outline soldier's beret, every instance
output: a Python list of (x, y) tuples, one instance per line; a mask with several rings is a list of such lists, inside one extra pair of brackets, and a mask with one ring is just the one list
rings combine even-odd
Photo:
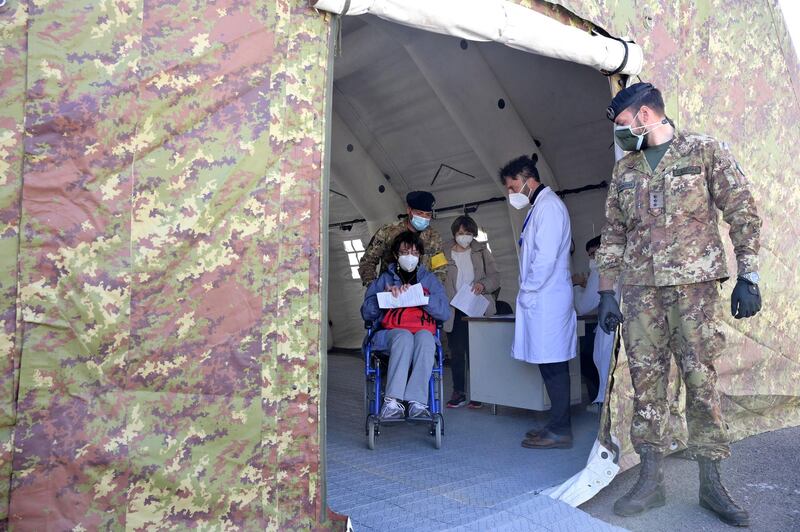
[(608, 119), (613, 121), (621, 113), (626, 109), (637, 102), (643, 96), (654, 89), (653, 84), (638, 82), (618, 92), (607, 109), (606, 112)]
[(416, 210), (429, 212), (433, 211), (433, 207), (435, 203), (435, 198), (430, 192), (424, 191), (412, 191), (407, 194), (406, 201), (409, 207)]

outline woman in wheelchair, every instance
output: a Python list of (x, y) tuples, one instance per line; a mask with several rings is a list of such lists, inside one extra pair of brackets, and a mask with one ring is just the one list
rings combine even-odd
[[(436, 346), (436, 321), (446, 321), (450, 315), (450, 306), (443, 286), (436, 276), (419, 263), (419, 257), (424, 254), (424, 247), (417, 233), (407, 231), (398, 235), (392, 243), (391, 250), (395, 262), (389, 265), (388, 269), (369, 285), (361, 309), (362, 319), (375, 323), (377, 331), (372, 334), (373, 351), (383, 351), (389, 354), (388, 371), (384, 402), (379, 413), (382, 420), (405, 418), (405, 409), (401, 401), (408, 402), (408, 418), (413, 419), (429, 419), (431, 415), (428, 406), (428, 384), (435, 360)], [(396, 297), (418, 282), (429, 299), (428, 305), (384, 310), (379, 307), (377, 292), (390, 291)]]

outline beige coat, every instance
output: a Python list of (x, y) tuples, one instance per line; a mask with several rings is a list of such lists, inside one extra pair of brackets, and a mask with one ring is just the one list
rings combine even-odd
[[(484, 243), (473, 240), (470, 245), (472, 262), (474, 271), (474, 281), (484, 285), (484, 297), (490, 302), (484, 316), (491, 316), (496, 313), (495, 298), (492, 294), (500, 289), (499, 276), (495, 261), (491, 252)], [(448, 261), (444, 286), (447, 294), (448, 300), (452, 300), (456, 292), (456, 285), (458, 269), (452, 257), (452, 251), (456, 240), (450, 240), (444, 244), (443, 251)], [(447, 333), (452, 331), (454, 322), (455, 310), (451, 308), (451, 316), (444, 325), (444, 329)]]

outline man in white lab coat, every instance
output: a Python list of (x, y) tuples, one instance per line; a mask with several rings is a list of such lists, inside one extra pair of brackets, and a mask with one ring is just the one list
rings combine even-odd
[(551, 402), (551, 415), (549, 423), (543, 428), (529, 431), (521, 444), (528, 448), (570, 448), (572, 444), (570, 409), (570, 382), (568, 361), (576, 355), (576, 314), (574, 309), (570, 267), (570, 253), (571, 231), (569, 215), (565, 205), (551, 189), (541, 184), (535, 160), (527, 156), (522, 156), (511, 161), (500, 170), (499, 176), (509, 195), (509, 203), (517, 209), (529, 209), (519, 237), (520, 287), (516, 304), (515, 336), (512, 351), (512, 357), (526, 362), (538, 364)]

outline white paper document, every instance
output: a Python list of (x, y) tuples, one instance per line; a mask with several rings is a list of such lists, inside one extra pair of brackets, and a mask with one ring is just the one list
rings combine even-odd
[(471, 285), (464, 285), (457, 292), (451, 301), (452, 306), (460, 310), (469, 317), (482, 317), (489, 305), (489, 301), (481, 295), (473, 294)]
[(422, 306), (427, 305), (429, 301), (428, 297), (424, 295), (423, 286), (418, 283), (413, 285), (406, 291), (400, 294), (398, 298), (393, 297), (392, 292), (378, 292), (377, 296), (380, 308), (385, 309)]

